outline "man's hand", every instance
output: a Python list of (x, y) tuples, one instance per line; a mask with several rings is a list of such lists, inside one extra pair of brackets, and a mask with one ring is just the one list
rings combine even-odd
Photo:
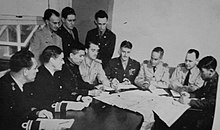
[(189, 103), (191, 99), (190, 98), (190, 94), (186, 92), (181, 92), (181, 96), (179, 100), (180, 103), (185, 104), (189, 104)]
[(44, 109), (45, 110), (37, 111), (37, 113), (36, 113), (38, 117), (43, 118), (53, 119), (53, 114), (51, 112)]
[(131, 83), (129, 79), (125, 78), (124, 77), (122, 84), (126, 85), (130, 85)]
[(112, 79), (111, 83), (111, 87), (116, 90), (118, 89), (118, 85), (120, 82), (115, 78), (113, 79)]
[(91, 103), (92, 101), (92, 97), (88, 96), (84, 96), (80, 99), (84, 102), (87, 103)]
[(101, 94), (102, 90), (94, 89), (95, 90), (90, 90), (88, 94), (88, 95), (95, 96), (99, 96)]

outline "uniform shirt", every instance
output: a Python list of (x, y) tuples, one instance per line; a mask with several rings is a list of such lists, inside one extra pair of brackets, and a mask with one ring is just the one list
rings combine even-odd
[(77, 45), (82, 43), (79, 42), (78, 33), (78, 32), (76, 28), (75, 27), (71, 30), (67, 30), (63, 25), (58, 29), (57, 33), (62, 39), (62, 44), (64, 55), (64, 57), (68, 57), (68, 52), (71, 47), (73, 47), (73, 48), (77, 46)]
[(80, 65), (79, 67), (80, 73), (82, 77), (82, 78), (84, 81), (94, 85), (98, 85), (96, 84), (101, 83), (105, 85), (109, 85), (109, 80), (107, 78), (103, 69), (100, 61), (98, 60), (93, 60), (91, 64), (91, 65), (87, 62), (88, 60), (86, 56), (83, 61)]
[[(21, 125), (21, 124), (29, 119), (36, 119), (37, 117), (36, 113), (37, 109), (34, 110), (31, 104), (32, 104), (32, 101), (27, 98), (25, 92), (22, 92), (17, 83), (12, 77), (10, 74), (11, 73), (7, 73), (2, 77), (0, 79), (0, 85), (1, 83), (0, 92), (0, 100), (1, 104), (0, 109), (0, 117), (1, 123), (0, 121), (0, 126), (2, 130), (22, 130)], [(24, 85), (20, 86), (23, 87), (23, 86)]]
[(121, 59), (122, 58), (119, 57), (111, 59), (105, 70), (106, 74), (106, 76), (110, 79), (116, 78), (120, 83), (123, 82), (124, 77), (125, 78), (129, 79), (129, 80), (133, 85), (134, 83), (134, 81), (139, 72), (140, 68), (140, 63), (133, 59), (129, 58), (126, 68), (124, 69), (122, 64)]
[(111, 30), (107, 29), (106, 30), (102, 36), (99, 35), (99, 33), (98, 28), (94, 28), (96, 29), (93, 29), (89, 31), (88, 32), (86, 38), (85, 44), (88, 44), (89, 42), (90, 41), (96, 43), (98, 43), (100, 50), (99, 48), (99, 52), (97, 58), (98, 60), (99, 58), (102, 62), (102, 63), (104, 70), (106, 66), (112, 57), (114, 52), (116, 39), (116, 36)]
[[(171, 88), (176, 91), (182, 91), (181, 88), (183, 87), (184, 81), (188, 72), (184, 63), (180, 64), (176, 67), (176, 68), (172, 75), (171, 79), (170, 80), (171, 84)], [(195, 66), (195, 67), (191, 69), (191, 73), (189, 79), (189, 84), (186, 89), (183, 90), (189, 92), (190, 92), (194, 91), (202, 86), (204, 81), (202, 80), (199, 68)]]
[(167, 88), (169, 83), (169, 73), (168, 64), (161, 62), (156, 66), (156, 70), (154, 73), (153, 68), (153, 67), (149, 61), (145, 60), (142, 64), (138, 75), (135, 80), (136, 85), (138, 85), (140, 87), (145, 87), (143, 86), (147, 83), (149, 88), (150, 83), (149, 85), (148, 83), (152, 81), (156, 81), (157, 84), (162, 88)]
[(43, 27), (43, 28), (36, 31), (33, 36), (30, 42), (30, 47), (31, 53), (32, 51), (38, 61), (38, 63), (40, 63), (39, 61), (39, 57), (43, 51), (47, 46), (54, 45), (60, 47), (62, 50), (62, 41), (61, 39), (56, 33), (49, 31), (47, 27)]

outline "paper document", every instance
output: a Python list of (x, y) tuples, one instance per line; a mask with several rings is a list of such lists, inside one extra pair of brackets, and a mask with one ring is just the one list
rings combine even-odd
[(69, 128), (73, 125), (74, 121), (74, 119), (43, 119), (39, 118), (35, 121), (40, 121), (39, 130), (43, 129), (46, 130), (55, 130), (53, 129), (59, 130), (60, 128), (60, 130)]
[(153, 110), (160, 118), (162, 120), (170, 127), (189, 107), (190, 109), (190, 106), (188, 105), (184, 105), (175, 100), (171, 98), (164, 97), (162, 98), (158, 98), (158, 101), (157, 99), (156, 104), (154, 108), (153, 109)]

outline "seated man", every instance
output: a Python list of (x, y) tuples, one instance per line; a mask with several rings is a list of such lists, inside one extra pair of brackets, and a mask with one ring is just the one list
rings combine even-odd
[(120, 56), (116, 58), (111, 59), (105, 70), (107, 76), (111, 81), (115, 81), (114, 80), (119, 83), (132, 84), (134, 84), (134, 81), (139, 72), (140, 68), (140, 63), (135, 60), (130, 58), (130, 54), (132, 49), (132, 43), (128, 41), (123, 41), (120, 46), (119, 54)]
[(38, 117), (49, 118), (53, 118), (53, 117), (52, 113), (44, 109), (45, 110), (35, 108), (32, 104), (33, 102), (26, 97), (26, 93), (24, 88), (24, 84), (30, 82), (34, 81), (36, 74), (38, 70), (37, 67), (37, 63), (35, 59), (34, 58), (34, 54), (29, 51), (20, 51), (18, 52), (17, 52), (11, 57), (10, 62), (10, 72), (6, 73), (0, 80), (1, 87), (0, 88), (0, 99), (1, 103), (0, 112), (0, 121), (1, 119), (0, 128), (2, 130), (22, 130), (21, 125), (21, 124), (29, 119), (35, 119)]
[[(181, 93), (181, 97), (179, 101), (184, 104), (187, 104), (191, 106), (191, 108), (201, 109), (202, 111), (197, 114), (196, 116), (191, 114), (188, 114), (188, 118), (185, 120), (185, 124), (187, 124), (191, 123), (191, 120), (196, 120), (196, 124), (192, 124), (192, 126), (190, 126), (195, 128), (193, 129), (198, 129), (211, 130), (214, 116), (216, 102), (216, 98), (218, 82), (218, 74), (215, 70), (217, 66), (217, 62), (215, 58), (211, 56), (207, 56), (205, 57), (199, 61), (198, 66), (201, 72), (201, 76), (204, 81), (204, 83), (202, 87), (193, 92), (187, 93), (188, 92), (183, 92)], [(191, 118), (192, 116), (195, 117), (197, 118), (195, 119)], [(182, 124), (183, 126), (182, 122), (180, 125)], [(190, 117), (190, 120), (187, 119), (189, 119)]]
[(172, 75), (171, 79), (170, 80), (171, 84), (170, 85), (171, 89), (176, 91), (179, 92), (185, 91), (190, 92), (194, 91), (202, 86), (203, 82), (204, 82), (201, 77), (200, 74), (200, 72), (197, 66), (199, 56), (199, 52), (198, 51), (194, 49), (189, 49), (187, 53), (185, 59), (185, 63), (179, 64)]
[(100, 90), (96, 90), (95, 87), (87, 82), (83, 81), (79, 70), (79, 66), (82, 62), (84, 60), (85, 50), (84, 46), (82, 45), (78, 45), (77, 47), (71, 48), (69, 50), (67, 59), (65, 62), (65, 63), (62, 68), (62, 71), (57, 73), (60, 75), (61, 81), (63, 85), (64, 89), (67, 89), (70, 95), (74, 95), (78, 94), (95, 96), (99, 95), (101, 92)]
[(137, 85), (142, 89), (153, 90), (157, 88), (168, 88), (169, 80), (168, 64), (162, 62), (163, 54), (164, 54), (164, 50), (160, 47), (157, 47), (152, 50), (151, 57), (150, 61), (145, 60), (142, 64), (138, 75), (135, 80), (136, 85)]
[(105, 86), (110, 86), (110, 83), (106, 76), (104, 71), (102, 67), (101, 61), (97, 59), (96, 59), (98, 52), (99, 48), (98, 44), (90, 42), (84, 47), (86, 47), (86, 51), (85, 49), (86, 54), (83, 61), (80, 65), (79, 67), (80, 73), (81, 74), (84, 81), (94, 85), (98, 85), (98, 83), (102, 83)]

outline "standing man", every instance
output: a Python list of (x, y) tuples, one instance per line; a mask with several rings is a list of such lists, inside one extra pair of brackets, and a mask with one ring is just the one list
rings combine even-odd
[(158, 88), (168, 88), (169, 82), (169, 71), (168, 64), (164, 63), (163, 63), (162, 59), (164, 54), (164, 50), (160, 47), (157, 47), (153, 49), (151, 53), (151, 57), (150, 61), (146, 60), (142, 63), (139, 74), (138, 75), (135, 80), (136, 86), (137, 84), (140, 88), (150, 90), (150, 91), (155, 89)]
[(0, 129), (3, 130), (22, 130), (21, 125), (24, 122), (30, 119), (35, 119), (38, 117), (49, 118), (53, 118), (53, 114), (50, 112), (46, 110), (41, 109), (37, 109), (33, 104), (33, 100), (32, 102), (27, 96), (26, 92), (23, 85), (29, 82), (33, 82), (35, 79), (37, 71), (38, 72), (36, 59), (35, 61), (34, 56), (30, 51), (20, 51), (18, 52), (17, 52), (11, 57), (10, 62), (10, 72), (6, 73), (0, 80), (1, 87), (0, 88), (0, 99), (1, 103), (0, 110)]
[(85, 44), (89, 44), (89, 42), (98, 43), (100, 49), (97, 58), (100, 59), (102, 61), (102, 65), (104, 69), (112, 57), (114, 52), (116, 39), (116, 35), (110, 30), (107, 28), (108, 20), (108, 16), (105, 11), (101, 10), (99, 10), (95, 15), (95, 23), (97, 27), (98, 28), (93, 29), (89, 31), (88, 32), (86, 38)]
[(129, 84), (134, 84), (134, 81), (139, 72), (140, 68), (140, 63), (135, 60), (130, 58), (130, 54), (132, 50), (132, 43), (126, 40), (122, 42), (120, 46), (119, 53), (120, 56), (116, 58), (111, 59), (105, 70), (107, 76), (111, 81), (116, 80), (120, 83), (125, 82), (123, 83), (127, 82)]
[(89, 95), (93, 96), (97, 96), (102, 92), (99, 90), (95, 89), (94, 85), (88, 83), (83, 80), (79, 70), (79, 65), (83, 62), (85, 54), (85, 48), (82, 44), (78, 46), (73, 48), (71, 48), (69, 49), (68, 56), (66, 60), (64, 66), (63, 64), (62, 71), (60, 72), (58, 72), (61, 79), (62, 85), (63, 83), (63, 88), (68, 91), (68, 95), (75, 96), (79, 94), (83, 95), (84, 96)]
[(172, 89), (180, 93), (183, 91), (190, 92), (194, 91), (202, 86), (203, 82), (204, 82), (201, 77), (199, 67), (198, 69), (197, 65), (199, 58), (199, 51), (198, 51), (194, 49), (189, 49), (186, 55), (185, 59), (185, 63), (179, 64), (172, 75), (171, 80), (171, 86), (170, 84), (171, 89)]
[(62, 45), (65, 59), (67, 57), (68, 57), (67, 55), (68, 51), (71, 47), (75, 47), (79, 44), (82, 44), (79, 42), (78, 33), (78, 32), (75, 26), (76, 18), (76, 14), (73, 8), (69, 7), (65, 7), (62, 11), (61, 13), (62, 21), (63, 24), (61, 26), (58, 30), (57, 33), (62, 39)]
[(100, 83), (101, 83), (105, 86), (106, 86), (110, 87), (110, 83), (107, 77), (106, 76), (101, 63), (100, 60), (96, 60), (99, 49), (99, 46), (95, 43), (89, 42), (89, 44), (87, 44), (85, 52), (86, 52), (86, 56), (85, 56), (83, 61), (82, 62), (79, 67), (80, 72), (84, 81), (94, 85), (96, 86), (97, 85)]
[[(190, 93), (186, 92), (182, 92), (181, 95), (180, 101), (181, 103), (190, 105), (192, 109), (193, 108), (199, 109), (202, 111), (197, 111), (197, 115), (189, 114), (188, 115), (184, 123), (184, 121), (179, 124), (181, 126), (188, 124), (192, 124), (190, 126), (194, 128), (187, 128), (190, 129), (198, 129), (211, 130), (213, 122), (215, 110), (218, 81), (219, 74), (216, 72), (217, 62), (215, 58), (211, 56), (207, 56), (205, 57), (199, 61), (198, 66), (201, 72), (201, 76), (204, 81), (204, 83), (202, 87)], [(183, 119), (185, 118), (179, 118), (181, 119), (179, 120)], [(197, 124), (193, 124), (191, 123), (196, 123)]]
[(47, 46), (54, 45), (60, 47), (62, 50), (62, 41), (60, 37), (55, 33), (58, 29), (60, 25), (60, 14), (55, 10), (51, 9), (47, 9), (44, 13), (44, 15), (43, 19), (45, 23), (45, 26), (41, 29), (37, 30), (34, 34), (30, 42), (30, 51), (33, 52), (38, 62), (39, 62), (39, 57), (40, 55)]

